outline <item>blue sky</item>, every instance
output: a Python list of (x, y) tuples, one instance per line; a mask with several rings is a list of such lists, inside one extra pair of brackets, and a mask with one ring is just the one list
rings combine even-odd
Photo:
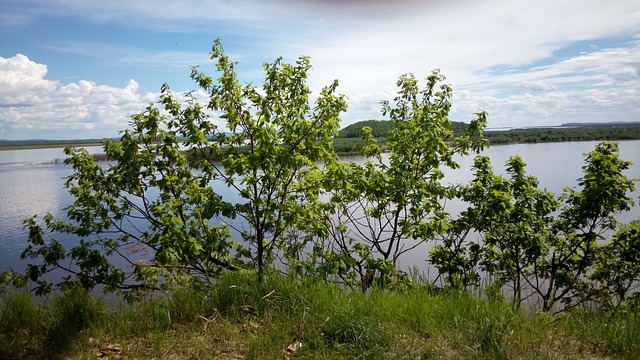
[(229, 56), (239, 63), (239, 76), (245, 81), (260, 85), (262, 77), (261, 64), (281, 56), (290, 63), (301, 55), (310, 55), (313, 68), (309, 84), (315, 92), (339, 78), (339, 91), (349, 98), (349, 110), (341, 116), (343, 126), (364, 119), (381, 119), (380, 101), (393, 98), (397, 76), (410, 72), (422, 79), (434, 69), (440, 69), (454, 89), (452, 120), (469, 121), (479, 109), (489, 112), (489, 127), (551, 126), (567, 122), (640, 121), (640, 6), (636, 0), (542, 0), (538, 1), (504, 0), (398, 0), (268, 0), (184, 0), (179, 2), (163, 0), (111, 1), (65, 0), (6, 0), (0, 3), (0, 139), (62, 139), (111, 137), (127, 126), (130, 116), (154, 101), (163, 82), (167, 82), (176, 93), (196, 89), (189, 77), (191, 65), (201, 65), (203, 70), (212, 69), (208, 53), (215, 38), (220, 37)]

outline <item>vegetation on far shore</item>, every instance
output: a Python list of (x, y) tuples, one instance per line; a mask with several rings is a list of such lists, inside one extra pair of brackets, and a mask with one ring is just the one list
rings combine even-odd
[(0, 151), (5, 150), (37, 149), (52, 148), (64, 148), (70, 146), (103, 146), (105, 139), (81, 139), (77, 140), (0, 140)]
[[(635, 140), (640, 139), (640, 123), (604, 123), (598, 124), (593, 123), (582, 125), (564, 125), (560, 127), (548, 127), (501, 130), (485, 130), (483, 136), (492, 145), (514, 144), (521, 143), (537, 143), (579, 141), (606, 141)], [(334, 145), (336, 152), (342, 155), (349, 154), (358, 154), (362, 147), (363, 128), (368, 127), (372, 129), (372, 135), (377, 138), (378, 142), (383, 145), (392, 127), (392, 122), (383, 120), (367, 120), (352, 124), (340, 130), (335, 140)], [(467, 124), (460, 122), (452, 122), (452, 126), (455, 136), (459, 136), (464, 133)]]
[[(489, 130), (484, 132), (484, 137), (493, 145), (524, 143), (535, 143), (577, 141), (604, 141), (635, 140), (640, 139), (640, 123), (615, 123), (611, 124), (605, 123), (597, 124), (593, 123), (582, 125), (578, 124), (559, 127), (513, 129), (496, 131)], [(366, 120), (354, 123), (340, 130), (334, 140), (334, 150), (340, 155), (350, 155), (359, 154), (362, 147), (362, 128), (367, 127), (372, 128), (372, 134), (380, 144), (384, 144), (391, 128), (391, 121), (381, 120)], [(9, 150), (65, 147), (70, 146), (102, 146), (105, 140), (95, 139), (84, 139), (82, 140), (42, 140), (0, 141), (0, 150)], [(460, 122), (452, 122), (454, 132), (457, 136), (463, 133), (467, 124)]]

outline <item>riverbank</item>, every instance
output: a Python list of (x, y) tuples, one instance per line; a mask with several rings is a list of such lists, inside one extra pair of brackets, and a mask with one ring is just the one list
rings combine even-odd
[(626, 311), (605, 314), (578, 310), (558, 316), (512, 308), (501, 297), (463, 293), (435, 293), (428, 287), (417, 286), (399, 291), (373, 290), (366, 294), (346, 290), (319, 282), (302, 283), (273, 276), (264, 285), (256, 284), (250, 274), (226, 274), (213, 288), (177, 289), (166, 297), (147, 300), (133, 305), (111, 308), (79, 291), (72, 291), (61, 297), (48, 300), (45, 307), (37, 307), (28, 295), (13, 293), (2, 296), (0, 336), (0, 358), (40, 359), (45, 358), (86, 359), (105, 358), (119, 359), (156, 358), (185, 359), (191, 358), (214, 359), (389, 359), (484, 359), (507, 358), (532, 359), (581, 359), (638, 358), (640, 354), (640, 312)]

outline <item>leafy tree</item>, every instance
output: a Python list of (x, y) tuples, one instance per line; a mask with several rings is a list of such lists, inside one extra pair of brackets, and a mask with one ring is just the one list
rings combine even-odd
[(543, 281), (537, 281), (533, 287), (543, 300), (543, 310), (551, 310), (559, 301), (566, 309), (593, 299), (600, 292), (593, 282), (589, 280), (589, 276), (603, 261), (603, 242), (609, 233), (618, 227), (616, 216), (623, 211), (628, 211), (634, 204), (634, 200), (627, 195), (635, 189), (634, 183), (635, 179), (629, 179), (622, 172), (630, 167), (631, 162), (619, 159), (618, 144), (609, 142), (596, 144), (595, 150), (586, 155), (583, 177), (579, 179), (578, 185), (581, 190), (566, 189), (561, 198), (563, 206), (553, 229), (554, 235), (549, 240), (550, 253), (536, 265), (534, 277)]
[[(507, 284), (512, 288), (514, 302), (519, 305), (523, 298), (523, 291), (528, 285), (527, 275), (538, 259), (548, 251), (547, 240), (553, 219), (552, 214), (558, 207), (558, 203), (552, 193), (538, 189), (538, 181), (535, 177), (526, 175), (524, 161), (518, 156), (513, 156), (506, 162), (509, 178), (494, 174), (488, 157), (480, 156), (475, 159), (475, 177), (470, 184), (462, 187), (459, 196), (470, 205), (455, 222), (465, 224), (460, 231), (476, 231), (482, 235), (482, 242), (470, 242), (468, 257), (461, 243), (452, 248), (450, 240), (445, 242), (445, 248), (435, 248), (432, 257), (441, 271), (446, 269), (449, 277), (454, 273), (465, 273), (479, 265), (490, 275), (496, 276), (497, 286), (502, 287)], [(469, 264), (461, 270), (459, 264)]]
[[(202, 88), (210, 93), (208, 108), (215, 111), (221, 111), (231, 134), (216, 132), (209, 122), (201, 118), (185, 126), (184, 134), (189, 140), (188, 144), (205, 159), (197, 164), (198, 169), (216, 174), (240, 193), (243, 201), (234, 206), (235, 213), (250, 225), (250, 231), (242, 231), (243, 241), (256, 247), (254, 258), (259, 278), (263, 273), (265, 268), (271, 261), (276, 249), (287, 250), (302, 248), (297, 244), (287, 244), (287, 240), (297, 238), (294, 233), (301, 231), (308, 234), (315, 234), (324, 230), (319, 225), (318, 212), (314, 210), (320, 190), (316, 174), (319, 161), (332, 162), (336, 159), (332, 143), (339, 126), (339, 114), (346, 110), (346, 101), (344, 97), (335, 93), (338, 84), (337, 80), (321, 91), (313, 107), (308, 99), (311, 91), (305, 83), (311, 66), (308, 57), (300, 57), (295, 65), (283, 64), (280, 58), (271, 64), (263, 65), (266, 75), (262, 91), (250, 85), (239, 86), (234, 66), (223, 53), (217, 42), (212, 57), (218, 59), (217, 68), (222, 74), (217, 84), (208, 76), (194, 69), (192, 76)], [(222, 168), (216, 161), (219, 148), (205, 140), (212, 135), (217, 143), (229, 146), (244, 146), (247, 151), (230, 153), (222, 158)]]
[(640, 307), (640, 296), (638, 292), (640, 285), (640, 220), (636, 220), (626, 226), (622, 226), (610, 242), (601, 247), (601, 261), (597, 262), (595, 269), (589, 278), (597, 283), (599, 299), (606, 308), (618, 308), (626, 303)]
[[(430, 256), (432, 262), (446, 279), (449, 286), (464, 287), (478, 284), (478, 268), (495, 277), (498, 289), (509, 286), (513, 293), (513, 300), (518, 304), (531, 296), (537, 296), (541, 301), (543, 310), (549, 311), (561, 304), (568, 309), (590, 300), (608, 307), (621, 305), (640, 278), (640, 269), (636, 261), (638, 247), (636, 222), (622, 227), (610, 242), (606, 242), (608, 236), (619, 227), (615, 217), (621, 212), (629, 209), (635, 203), (627, 194), (634, 189), (634, 180), (622, 175), (631, 163), (618, 158), (616, 143), (601, 143), (585, 158), (584, 175), (579, 181), (580, 190), (567, 189), (558, 200), (548, 191), (538, 189), (537, 178), (524, 174), (525, 165), (518, 156), (511, 157), (507, 164), (508, 179), (494, 174), (487, 157), (477, 157), (475, 163), (475, 177), (470, 184), (460, 187), (460, 197), (470, 205), (445, 233), (442, 244), (435, 247)], [(478, 237), (469, 236), (478, 232)]]
[[(47, 292), (52, 285), (38, 279), (47, 272), (60, 269), (72, 274), (56, 285), (65, 287), (77, 282), (89, 290), (98, 284), (106, 285), (105, 291), (130, 291), (127, 295), (134, 295), (139, 291), (158, 288), (160, 276), (184, 275), (197, 273), (204, 277), (214, 276), (222, 269), (236, 269), (238, 264), (231, 258), (231, 242), (228, 228), (223, 224), (210, 224), (208, 219), (230, 209), (209, 185), (210, 174), (193, 172), (185, 154), (180, 151), (178, 138), (170, 123), (160, 113), (160, 109), (150, 106), (146, 111), (133, 117), (132, 129), (125, 131), (120, 141), (108, 141), (103, 148), (111, 162), (102, 167), (83, 149), (65, 148), (68, 157), (66, 163), (73, 166), (74, 173), (65, 184), (76, 200), (67, 209), (67, 219), (56, 219), (50, 214), (43, 219), (46, 229), (56, 234), (46, 240), (44, 229), (32, 218), (25, 223), (30, 228), (29, 245), (22, 257), (40, 258), (42, 262), (29, 265), (27, 273), (32, 280), (39, 281), (38, 292)], [(170, 95), (164, 86), (163, 98)], [(67, 249), (64, 244), (72, 243), (78, 241)]]
[(432, 281), (436, 284), (443, 279), (447, 287), (455, 289), (464, 290), (474, 286), (480, 286), (480, 277), (479, 270), (484, 252), (484, 248), (477, 232), (474, 227), (467, 223), (468, 220), (464, 215), (459, 218), (450, 220), (450, 226), (444, 233), (440, 235), (439, 243), (432, 247), (429, 254), (429, 259), (431, 263), (438, 271), (438, 276)]
[[(27, 276), (38, 283), (38, 292), (48, 292), (52, 286), (41, 278), (48, 272), (61, 269), (71, 274), (55, 286), (78, 283), (89, 289), (104, 283), (106, 291), (124, 291), (131, 297), (141, 291), (169, 286), (173, 280), (195, 277), (208, 280), (225, 270), (255, 268), (260, 279), (277, 252), (297, 246), (286, 242), (299, 229), (314, 235), (319, 228), (314, 203), (318, 201), (319, 181), (313, 181), (320, 160), (333, 161), (332, 139), (338, 129), (339, 113), (346, 109), (345, 97), (335, 94), (337, 81), (322, 90), (312, 106), (306, 80), (310, 66), (308, 57), (301, 57), (295, 65), (283, 64), (281, 59), (264, 65), (265, 77), (263, 88), (239, 84), (233, 63), (227, 58), (218, 39), (213, 46), (212, 56), (219, 76), (216, 80), (193, 67), (192, 77), (209, 98), (205, 109), (199, 104), (193, 92), (185, 94), (182, 101), (163, 84), (160, 99), (161, 109), (152, 103), (144, 112), (133, 116), (131, 126), (118, 141), (107, 141), (104, 147), (109, 163), (100, 165), (83, 149), (65, 149), (69, 157), (66, 162), (74, 167), (74, 173), (65, 184), (76, 200), (67, 210), (67, 219), (55, 219), (48, 214), (42, 223), (33, 218), (25, 222), (30, 231), (29, 246), (22, 256), (41, 259), (28, 267)], [(249, 228), (241, 230), (242, 241), (233, 241), (227, 219), (237, 218), (245, 220)], [(220, 196), (215, 188), (227, 186), (237, 190), (240, 200), (232, 202)], [(224, 120), (229, 131), (220, 130), (212, 119), (217, 116)], [(70, 236), (78, 242), (66, 249), (65, 244)], [(61, 236), (45, 237), (45, 229)], [(131, 255), (133, 250), (145, 252), (149, 255)]]
[(403, 75), (397, 80), (398, 94), (392, 102), (382, 102), (382, 112), (391, 118), (393, 126), (386, 143), (387, 156), (376, 143), (370, 128), (364, 128), (364, 145), (363, 154), (371, 158), (365, 165), (341, 164), (333, 169), (332, 179), (345, 179), (334, 181), (335, 188), (332, 194), (332, 200), (338, 207), (334, 218), (334, 243), (331, 251), (342, 255), (338, 258), (344, 263), (350, 262), (364, 284), (371, 283), (374, 272), (383, 284), (396, 274), (397, 259), (403, 254), (415, 248), (423, 241), (431, 239), (448, 228), (447, 215), (443, 202), (452, 197), (454, 193), (451, 187), (442, 184), (443, 167), (457, 168), (456, 155), (467, 154), (469, 150), (479, 151), (485, 144), (480, 136), (486, 121), (486, 114), (480, 112), (461, 137), (455, 138), (452, 129), (452, 123), (449, 118), (451, 87), (442, 83), (444, 77), (436, 71), (427, 78), (425, 89), (420, 89), (418, 82), (412, 75)]

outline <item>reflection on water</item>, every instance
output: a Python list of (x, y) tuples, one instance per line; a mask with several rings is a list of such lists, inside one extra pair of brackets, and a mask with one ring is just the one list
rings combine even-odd
[[(0, 151), (0, 171), (5, 171), (28, 166), (52, 164), (58, 160), (65, 159), (64, 148), (47, 148), (45, 149), (36, 149), (10, 150)], [(90, 147), (84, 147), (88, 152), (93, 154), (102, 153), (102, 147), (98, 146), (92, 146)]]
[[(41, 217), (50, 212), (58, 215), (62, 213), (65, 206), (69, 205), (73, 201), (64, 188), (65, 179), (72, 174), (72, 168), (61, 165), (58, 160), (66, 158), (62, 148), (43, 149), (13, 150), (0, 151), (0, 272), (12, 268), (17, 271), (22, 271), (24, 267), (19, 258), (26, 245), (27, 233), (23, 228), (23, 221), (35, 215)], [(88, 152), (101, 152), (101, 147), (87, 147)]]
[(0, 256), (5, 264), (12, 263), (10, 259), (18, 257), (25, 246), (25, 232), (22, 228), (22, 222), (27, 218), (37, 215), (42, 216), (49, 212), (56, 214), (60, 213), (65, 205), (69, 203), (70, 199), (67, 193), (62, 188), (65, 177), (71, 174), (71, 170), (61, 166), (49, 165), (26, 166), (8, 171), (0, 170), (1, 185), (0, 190), (0, 197), (2, 201), (2, 206), (0, 210), (0, 223), (2, 234), (0, 238), (0, 248), (3, 252)]
[[(59, 164), (52, 164), (53, 160), (64, 158), (63, 149), (38, 149), (36, 150), (22, 150), (0, 151), (0, 272), (12, 268), (17, 271), (24, 271), (25, 264), (18, 258), (26, 245), (27, 233), (23, 228), (23, 220), (34, 215), (41, 217), (50, 212), (59, 216), (63, 215), (63, 209), (73, 201), (63, 187), (65, 180), (72, 172), (72, 168)], [(511, 155), (519, 154), (527, 165), (527, 172), (538, 177), (540, 186), (559, 194), (564, 186), (576, 186), (577, 180), (581, 175), (584, 158), (583, 154), (592, 150), (597, 142), (571, 142), (569, 143), (527, 144), (495, 146), (486, 150), (484, 154), (490, 157), (497, 173), (506, 174), (504, 164)], [(430, 244), (425, 244), (406, 256), (402, 261), (405, 268), (416, 266), (423, 272), (432, 271), (427, 266), (426, 261)], [(472, 157), (460, 160), (461, 168), (454, 171), (447, 171), (444, 181), (451, 183), (464, 183), (472, 178), (471, 166), (473, 162)], [(626, 141), (620, 143), (620, 154), (623, 159), (634, 161), (640, 158), (640, 141)], [(640, 217), (640, 207), (636, 207), (631, 212), (623, 214), (619, 220), (627, 222)], [(215, 186), (225, 199), (232, 201), (237, 195), (224, 186)], [(640, 178), (640, 164), (636, 164), (627, 172), (627, 176)], [(448, 210), (455, 213), (460, 210), (454, 202), (447, 204)], [(347, 161), (364, 162), (363, 157), (347, 157)], [(91, 153), (101, 153), (101, 147), (92, 147), (87, 149)], [(243, 227), (239, 222), (234, 221), (235, 227)], [(636, 191), (634, 195), (636, 202), (640, 193)]]

